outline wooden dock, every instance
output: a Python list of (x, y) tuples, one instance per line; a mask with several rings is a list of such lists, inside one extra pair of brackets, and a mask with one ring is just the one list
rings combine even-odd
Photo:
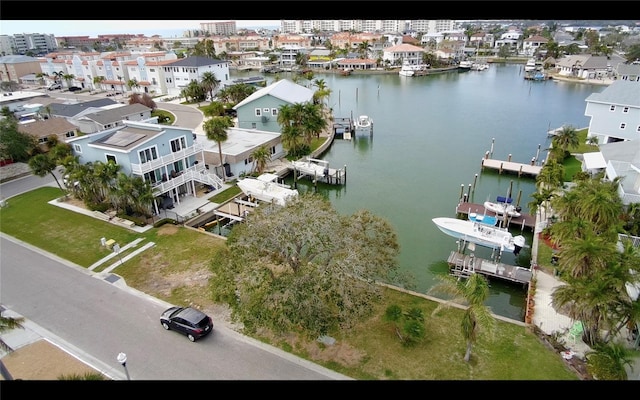
[(530, 164), (526, 164), (509, 161), (490, 159), (486, 157), (481, 160), (481, 169), (488, 168), (498, 170), (501, 175), (503, 172), (514, 173), (518, 175), (518, 177), (525, 175), (537, 177), (541, 170), (543, 166), (533, 165), (534, 161)]
[(328, 161), (308, 157), (304, 159), (292, 162), (289, 165), (289, 169), (293, 170), (294, 176), (294, 182), (301, 178), (309, 178), (314, 184), (320, 182), (339, 185), (346, 184), (346, 166), (340, 169), (330, 168)]
[(455, 251), (452, 251), (447, 261), (450, 267), (450, 271), (452, 275), (465, 278), (474, 273), (479, 273), (489, 278), (494, 278), (510, 282), (528, 285), (532, 278), (532, 272), (530, 269), (506, 264), (498, 262), (498, 263), (470, 255), (466, 255)]
[[(495, 212), (487, 211), (482, 204), (471, 203), (462, 201), (456, 207), (456, 214), (467, 216), (471, 213), (474, 213), (478, 215), (485, 215), (496, 216)], [(522, 212), (519, 217), (507, 217), (506, 224), (510, 227), (520, 227), (521, 231), (527, 228), (534, 230), (536, 222), (536, 218), (533, 216)], [(500, 225), (503, 226), (505, 222), (503, 216), (497, 216)]]

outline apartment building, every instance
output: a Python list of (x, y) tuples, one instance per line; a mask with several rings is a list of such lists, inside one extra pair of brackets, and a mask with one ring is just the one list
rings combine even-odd
[(204, 32), (206, 32), (212, 35), (234, 35), (237, 33), (236, 22), (234, 21), (225, 21), (223, 22), (208, 22), (200, 23), (200, 29)]

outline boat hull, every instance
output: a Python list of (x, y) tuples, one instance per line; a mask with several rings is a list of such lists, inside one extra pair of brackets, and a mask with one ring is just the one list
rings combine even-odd
[(479, 223), (455, 218), (441, 217), (432, 220), (441, 231), (450, 236), (463, 241), (494, 249), (499, 249), (502, 251), (510, 251), (517, 255), (526, 244), (524, 237), (520, 235), (514, 238), (508, 230)]
[(497, 203), (486, 201), (483, 205), (486, 210), (496, 213), (498, 215), (507, 215), (511, 217), (520, 217), (521, 213), (518, 210), (518, 208), (511, 204)]
[(291, 189), (272, 181), (265, 181), (253, 178), (245, 178), (237, 182), (238, 187), (242, 190), (244, 194), (264, 202), (273, 203), (283, 206), (285, 206), (288, 201), (298, 196), (298, 191), (295, 189)]

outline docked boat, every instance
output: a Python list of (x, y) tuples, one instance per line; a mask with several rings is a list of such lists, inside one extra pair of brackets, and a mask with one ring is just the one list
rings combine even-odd
[(340, 70), (340, 75), (345, 76), (349, 76), (351, 74), (352, 70), (351, 68), (344, 68)]
[(473, 62), (470, 60), (463, 60), (465, 61), (460, 61), (460, 63), (458, 65), (458, 70), (461, 71), (469, 71), (471, 70), (473, 66)]
[(298, 191), (287, 186), (277, 182), (278, 175), (275, 174), (265, 173), (256, 178), (250, 177), (246, 177), (237, 182), (238, 187), (242, 190), (244, 194), (248, 196), (264, 202), (273, 203), (283, 206), (285, 206), (288, 201), (298, 196)]
[(498, 222), (498, 217), (496, 216), (484, 215), (480, 215), (476, 213), (469, 213), (468, 216), (469, 221), (475, 222), (488, 225), (491, 226), (496, 226)]
[(473, 63), (471, 69), (475, 71), (483, 71), (490, 68), (488, 63), (479, 63), (475, 62), (477, 63)]
[(500, 251), (511, 251), (517, 256), (526, 243), (524, 236), (520, 235), (514, 237), (507, 229), (456, 218), (442, 217), (431, 219), (441, 231), (450, 236), (463, 241), (494, 249), (500, 249)]
[(530, 58), (526, 63), (524, 68), (525, 72), (532, 72), (536, 70), (536, 59), (534, 58)]
[(520, 217), (521, 215), (520, 211), (521, 211), (520, 207), (517, 207), (507, 202), (493, 202), (485, 201), (483, 205), (484, 205), (485, 209), (494, 213), (501, 216), (506, 215), (510, 217)]
[(430, 68), (430, 64), (412, 64), (404, 63), (399, 71), (399, 75), (409, 77), (419, 75), (424, 75), (429, 68)]
[(373, 127), (373, 122), (372, 118), (366, 115), (360, 115), (354, 122), (354, 127), (356, 131), (370, 131)]

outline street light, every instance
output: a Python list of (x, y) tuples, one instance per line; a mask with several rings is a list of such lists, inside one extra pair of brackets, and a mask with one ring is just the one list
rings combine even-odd
[(126, 374), (127, 380), (130, 380), (130, 378), (127, 367), (126, 366), (127, 357), (125, 353), (121, 352), (120, 352), (117, 357), (117, 361), (121, 363), (124, 369)]

